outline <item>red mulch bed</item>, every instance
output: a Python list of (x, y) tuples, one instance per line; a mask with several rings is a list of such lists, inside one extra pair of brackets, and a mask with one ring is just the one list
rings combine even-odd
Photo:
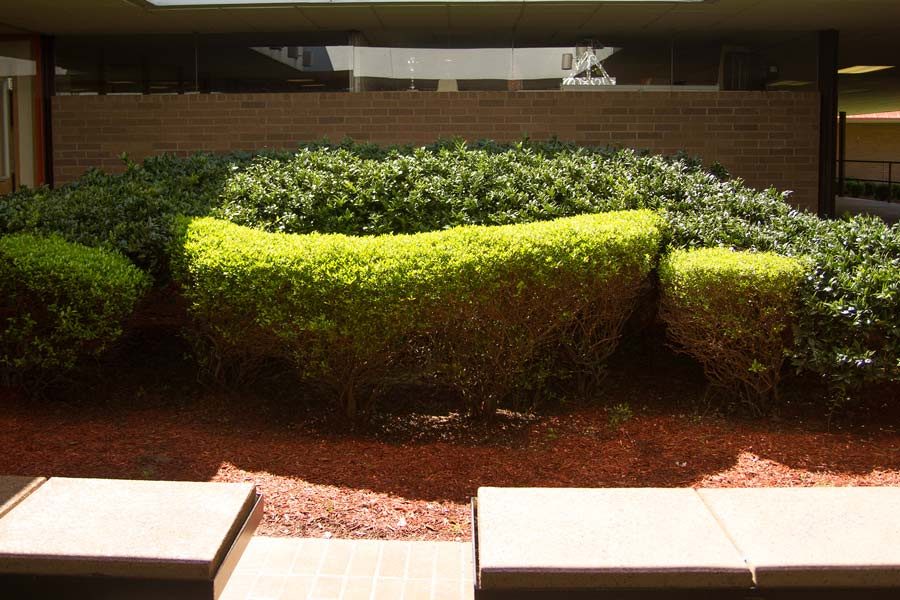
[[(602, 402), (559, 408), (538, 415), (502, 414), (492, 423), (471, 425), (452, 415), (439, 417), (402, 413), (386, 416), (364, 431), (337, 430), (326, 421), (300, 417), (281, 402), (233, 392), (226, 394), (197, 386), (191, 370), (175, 358), (146, 365), (146, 356), (160, 356), (163, 349), (138, 343), (143, 359), (121, 368), (115, 381), (94, 382), (77, 391), (54, 393), (43, 401), (27, 400), (20, 394), (0, 389), (0, 474), (255, 482), (266, 496), (266, 517), (258, 532), (268, 535), (357, 538), (465, 540), (470, 536), (468, 500), (480, 486), (722, 486), (900, 485), (900, 435), (883, 414), (842, 429), (804, 418), (801, 413), (777, 421), (699, 416), (683, 400), (702, 396), (703, 384), (694, 366), (677, 359), (628, 359), (615, 366), (604, 387)], [(606, 406), (628, 402), (634, 415), (613, 427)], [(878, 401), (896, 404), (895, 388)]]

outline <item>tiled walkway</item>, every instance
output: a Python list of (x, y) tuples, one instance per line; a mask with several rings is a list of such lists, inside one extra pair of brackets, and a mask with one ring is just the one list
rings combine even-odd
[(220, 599), (225, 600), (470, 600), (473, 596), (471, 544), (450, 542), (408, 542), (361, 540), (336, 540), (258, 537), (253, 538)]

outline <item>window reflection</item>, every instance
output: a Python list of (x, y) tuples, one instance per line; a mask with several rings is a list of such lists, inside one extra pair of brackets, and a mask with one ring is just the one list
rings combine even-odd
[(541, 43), (540, 39), (510, 40), (507, 32), (454, 41), (448, 36), (443, 46), (432, 38), (422, 42), (409, 33), (383, 31), (373, 44), (359, 32), (284, 34), (238, 34), (60, 37), (57, 44), (57, 94), (155, 94), (338, 91), (363, 92), (390, 91), (423, 91), (650, 90), (674, 87), (686, 90), (780, 90), (811, 89), (815, 86), (816, 54), (815, 35), (782, 32), (721, 38), (700, 36), (688, 39), (628, 38)]
[(199, 75), (201, 92), (222, 93), (266, 92), (298, 92), (349, 91), (351, 80), (351, 56), (348, 33), (315, 35), (273, 34), (241, 34), (202, 36), (199, 41)]

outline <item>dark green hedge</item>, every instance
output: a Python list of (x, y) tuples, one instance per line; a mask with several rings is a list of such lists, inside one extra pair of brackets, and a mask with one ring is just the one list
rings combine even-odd
[[(435, 376), (458, 389), (474, 413), (490, 413), (513, 388), (529, 383), (535, 363), (550, 356), (573, 356), (575, 365), (599, 366), (612, 350), (642, 284), (654, 265), (661, 240), (661, 220), (647, 210), (576, 217), (541, 223), (496, 227), (462, 227), (440, 232), (362, 237), (317, 234), (297, 235), (271, 234), (209, 218), (182, 222), (176, 250), (175, 270), (213, 362), (279, 355), (293, 361), (303, 378), (332, 385), (349, 417), (367, 409), (384, 383), (413, 374)], [(544, 361), (543, 369), (571, 369), (573, 365), (551, 365)]]
[(58, 237), (41, 238), (26, 234), (0, 237), (0, 370), (7, 380), (32, 383), (37, 379), (51, 378), (75, 367), (79, 360), (87, 356), (96, 356), (120, 335), (123, 320), (128, 317), (149, 283), (147, 276), (119, 254), (66, 242)]
[(24, 190), (0, 199), (0, 233), (28, 232), (43, 235), (60, 235), (69, 241), (94, 247), (100, 246), (122, 253), (143, 269), (164, 278), (167, 271), (167, 248), (171, 239), (174, 217), (179, 214), (190, 215), (206, 214), (218, 203), (221, 189), (229, 174), (243, 159), (239, 156), (228, 157), (199, 154), (188, 158), (162, 156), (147, 160), (141, 165), (128, 163), (124, 174), (110, 174), (96, 170), (89, 171), (76, 182), (51, 190), (45, 187), (33, 190)]

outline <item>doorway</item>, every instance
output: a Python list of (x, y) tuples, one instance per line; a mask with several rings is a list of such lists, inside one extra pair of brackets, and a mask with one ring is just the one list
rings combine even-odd
[(24, 186), (34, 187), (43, 183), (40, 131), (39, 121), (41, 113), (38, 95), (39, 86), (37, 62), (34, 55), (35, 43), (30, 39), (0, 39), (0, 194), (9, 193)]
[(11, 193), (15, 187), (15, 176), (16, 166), (14, 141), (16, 140), (14, 105), (12, 90), (12, 77), (0, 77), (0, 118), (3, 122), (0, 126), (0, 195)]

